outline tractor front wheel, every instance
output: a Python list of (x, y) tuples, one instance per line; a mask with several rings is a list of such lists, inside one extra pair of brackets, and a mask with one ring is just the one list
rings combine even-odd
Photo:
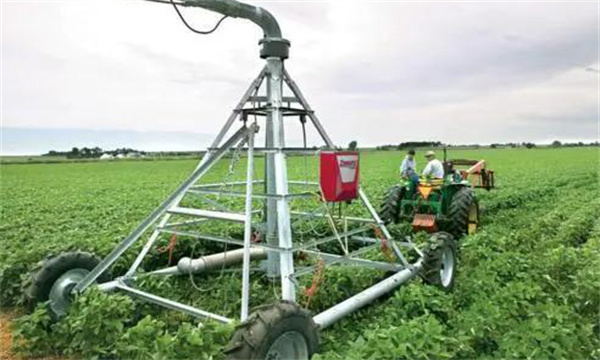
[(401, 207), (401, 202), (404, 196), (405, 190), (404, 186), (396, 185), (391, 187), (383, 201), (379, 215), (381, 219), (385, 224), (394, 223), (398, 223)]
[(448, 225), (447, 230), (458, 239), (463, 236), (473, 234), (477, 229), (479, 225), (479, 207), (478, 202), (471, 188), (464, 187), (458, 190), (453, 196), (450, 203), (447, 216), (448, 220)]
[(308, 360), (317, 351), (318, 343), (317, 328), (309, 312), (293, 302), (287, 301), (281, 301), (274, 304), (261, 307), (249, 316), (247, 320), (240, 324), (225, 352), (227, 360), (261, 360), (265, 359)]
[[(100, 259), (91, 253), (79, 251), (67, 252), (55, 257), (40, 261), (34, 271), (30, 284), (25, 293), (26, 298), (29, 310), (33, 310), (38, 304), (48, 301), (48, 311), (52, 319), (56, 320), (65, 315), (72, 300), (72, 290), (87, 274), (99, 264)], [(108, 275), (104, 274), (98, 280), (103, 282), (108, 280)]]
[(428, 283), (439, 287), (446, 291), (450, 291), (454, 285), (455, 274), (457, 265), (457, 251), (456, 242), (450, 233), (438, 232), (432, 235), (428, 245), (424, 252), (422, 276), (424, 280)]

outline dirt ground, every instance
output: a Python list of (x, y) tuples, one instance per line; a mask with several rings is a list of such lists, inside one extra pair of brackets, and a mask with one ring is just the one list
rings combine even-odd
[(0, 360), (13, 360), (18, 358), (12, 353), (12, 321), (15, 317), (14, 313), (10, 312), (0, 312)]

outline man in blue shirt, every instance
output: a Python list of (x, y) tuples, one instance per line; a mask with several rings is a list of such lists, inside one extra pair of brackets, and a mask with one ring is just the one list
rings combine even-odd
[(409, 150), (400, 167), (400, 174), (402, 177), (410, 179), (414, 184), (418, 184), (419, 180), (419, 177), (417, 173), (416, 169), (415, 150)]

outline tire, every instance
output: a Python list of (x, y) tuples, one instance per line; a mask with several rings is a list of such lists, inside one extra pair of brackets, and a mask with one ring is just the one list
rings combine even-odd
[(257, 360), (268, 359), (309, 360), (318, 349), (318, 343), (317, 328), (309, 312), (293, 302), (287, 301), (281, 301), (274, 304), (261, 307), (251, 314), (248, 319), (239, 325), (230, 342), (229, 346), (225, 351), (227, 360)]
[[(28, 310), (33, 311), (38, 304), (49, 301), (48, 306), (48, 312), (53, 320), (57, 320), (66, 314), (66, 311), (70, 303), (70, 291), (76, 284), (80, 280), (100, 263), (100, 259), (96, 256), (87, 252), (76, 251), (74, 252), (67, 252), (55, 257), (46, 259), (38, 263), (31, 278), (31, 282), (25, 293)], [(108, 274), (104, 273), (98, 279), (99, 282), (104, 282), (109, 280)]]
[(394, 223), (398, 223), (399, 219), (400, 211), (400, 204), (405, 192), (405, 188), (399, 185), (395, 185), (389, 189), (388, 193), (384, 199), (381, 208), (379, 215), (381, 219), (385, 224)]
[(456, 192), (453, 196), (450, 203), (447, 216), (448, 220), (447, 231), (451, 233), (454, 237), (458, 239), (465, 235), (473, 234), (479, 225), (479, 206), (477, 201), (471, 188), (463, 187)]
[(424, 252), (423, 269), (421, 275), (425, 282), (439, 287), (446, 291), (450, 291), (454, 286), (454, 282), (457, 265), (457, 251), (456, 242), (451, 234), (443, 232), (437, 232), (430, 237), (428, 245)]

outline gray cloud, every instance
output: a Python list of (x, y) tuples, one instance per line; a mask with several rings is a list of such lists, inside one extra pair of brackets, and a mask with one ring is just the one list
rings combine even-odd
[[(508, 3), (323, 2), (265, 2), (259, 3), (279, 17), (286, 38), (292, 40), (291, 57), (285, 64), (337, 142), (344, 143), (356, 138), (362, 145), (433, 138), (451, 142), (542, 141), (561, 136), (586, 139), (597, 137), (598, 25), (596, 3)], [(72, 128), (135, 131), (176, 131), (215, 133), (263, 64), (258, 55), (259, 28), (248, 22), (228, 18), (217, 32), (207, 37), (187, 32), (169, 6), (139, 2), (14, 2), (3, 4), (3, 125), (24, 128)], [(219, 16), (196, 9), (185, 9), (185, 18), (200, 28), (212, 25)], [(299, 138), (291, 130), (289, 138)]]

